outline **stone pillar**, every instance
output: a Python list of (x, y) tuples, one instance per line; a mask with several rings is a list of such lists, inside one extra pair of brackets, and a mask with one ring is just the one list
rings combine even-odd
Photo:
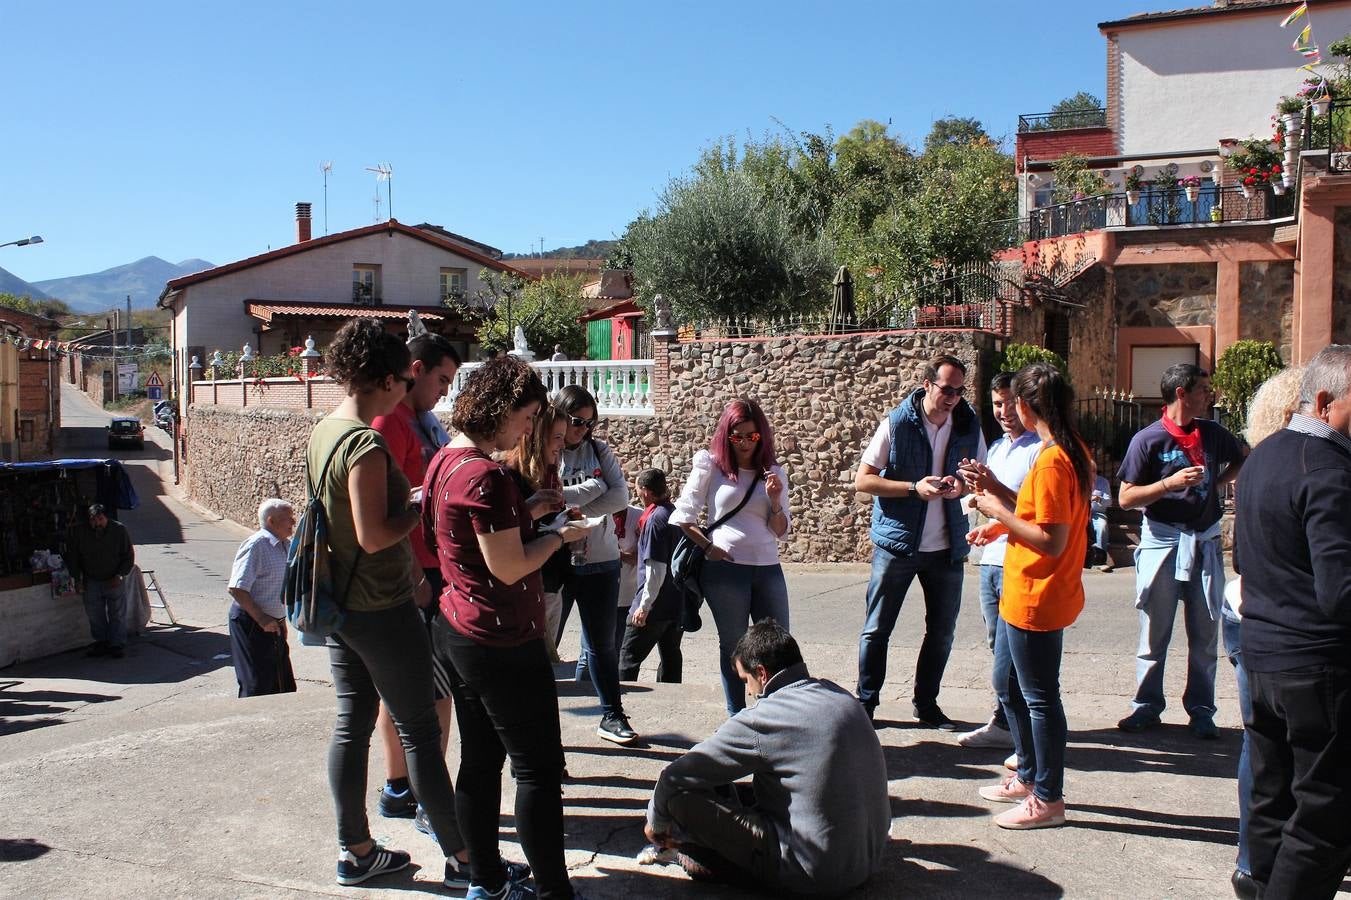
[(653, 360), (651, 397), (655, 415), (660, 418), (666, 416), (670, 405), (670, 356), (673, 351), (678, 352), (678, 334), (675, 328), (657, 328), (652, 333)]

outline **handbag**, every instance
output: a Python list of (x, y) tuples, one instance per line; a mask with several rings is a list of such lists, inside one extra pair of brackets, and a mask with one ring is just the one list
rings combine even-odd
[[(701, 581), (703, 567), (706, 560), (705, 549), (698, 544), (682, 531), (672, 553), (670, 571), (673, 583), (684, 595), (684, 616), (681, 629), (691, 632), (697, 631), (703, 626), (698, 613), (705, 599)], [(748, 502), (764, 474), (758, 471), (754, 479), (736, 507), (709, 525), (704, 532), (706, 537), (741, 511)]]

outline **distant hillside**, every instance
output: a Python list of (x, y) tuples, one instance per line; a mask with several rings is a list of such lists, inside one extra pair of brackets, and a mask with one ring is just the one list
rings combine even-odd
[[(607, 258), (617, 242), (613, 240), (589, 240), (583, 245), (572, 247), (564, 247), (544, 252), (542, 256), (546, 258), (562, 259), (581, 258)], [(528, 253), (504, 253), (503, 260), (509, 260), (536, 257), (542, 254), (526, 252)]]
[(0, 293), (9, 294), (20, 297), (27, 296), (37, 299), (50, 299), (50, 297), (35, 285), (24, 280), (0, 267)]
[(132, 263), (89, 274), (40, 281), (33, 283), (48, 296), (64, 300), (75, 312), (89, 312), (103, 310), (122, 305), (129, 294), (134, 309), (152, 308), (168, 280), (213, 267), (212, 263), (199, 259), (191, 259), (175, 264), (154, 256), (149, 256)]

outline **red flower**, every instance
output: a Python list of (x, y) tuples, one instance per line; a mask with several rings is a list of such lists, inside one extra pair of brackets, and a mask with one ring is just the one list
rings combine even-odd
[(1260, 173), (1260, 170), (1256, 167), (1250, 167), (1248, 171), (1250, 175), (1255, 175)]
[(1243, 180), (1243, 184), (1248, 186), (1252, 186), (1256, 184), (1256, 179), (1250, 175)]

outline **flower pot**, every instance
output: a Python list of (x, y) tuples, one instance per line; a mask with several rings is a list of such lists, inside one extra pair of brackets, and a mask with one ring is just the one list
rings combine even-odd
[(1217, 205), (1212, 207), (1209, 212), (1209, 217), (1211, 222), (1218, 222), (1222, 221), (1223, 211), (1221, 207)]
[(1137, 204), (1140, 200), (1140, 190), (1126, 190), (1126, 195), (1127, 203), (1132, 206)]
[(1231, 156), (1238, 144), (1238, 140), (1231, 138), (1223, 138), (1218, 143), (1218, 155), (1223, 158)]
[(1292, 135), (1297, 136), (1302, 127), (1302, 115), (1299, 113), (1286, 113), (1281, 115), (1281, 122), (1287, 138), (1287, 143)]
[(1256, 187), (1245, 184), (1240, 184), (1239, 186), (1243, 196), (1246, 199), (1251, 199), (1254, 195), (1256, 191)]
[(1276, 196), (1280, 196), (1286, 194), (1286, 186), (1283, 181), (1275, 181), (1271, 183), (1273, 191)]
[(1311, 105), (1314, 115), (1319, 116), (1326, 116), (1330, 112), (1331, 102), (1331, 97), (1324, 96), (1311, 101)]
[(1193, 186), (1189, 186), (1184, 188), (1185, 194), (1188, 201), (1194, 203), (1199, 199), (1199, 187)]
[(1295, 176), (1292, 170), (1287, 170), (1282, 173), (1281, 183), (1287, 188), (1293, 187), (1295, 183)]

